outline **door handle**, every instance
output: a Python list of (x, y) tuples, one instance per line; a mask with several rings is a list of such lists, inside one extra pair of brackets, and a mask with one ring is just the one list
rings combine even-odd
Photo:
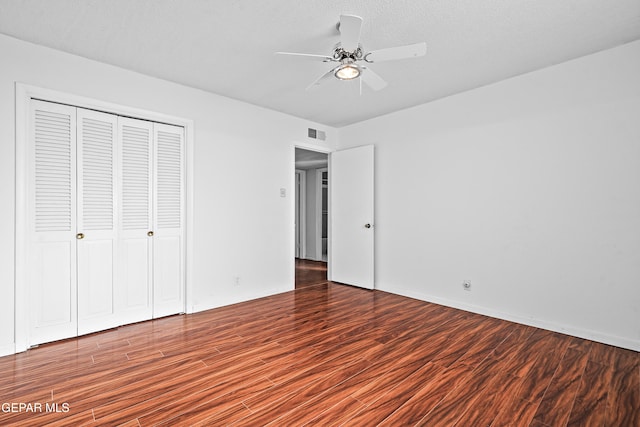
[(152, 237), (154, 234), (154, 232), (152, 231), (148, 231), (147, 235), (150, 237)]
[(76, 236), (77, 239), (80, 240), (84, 238), (84, 234), (82, 233), (78, 233)]
[(368, 229), (372, 227), (373, 226), (369, 223), (365, 224), (364, 227)]

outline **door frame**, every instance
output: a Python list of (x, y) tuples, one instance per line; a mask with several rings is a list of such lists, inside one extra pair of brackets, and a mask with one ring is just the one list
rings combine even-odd
[[(322, 202), (323, 192), (322, 173), (327, 172), (328, 179), (327, 186), (328, 191), (330, 180), (328, 164), (326, 168), (316, 169), (316, 222), (315, 226), (316, 242), (316, 260), (320, 261), (326, 261), (328, 264), (329, 257), (328, 255), (329, 245), (327, 245), (327, 259), (323, 260), (322, 251)], [(329, 211), (330, 213), (329, 204), (329, 193), (327, 192), (327, 239), (329, 242), (329, 224), (330, 218)]]
[(296, 253), (294, 246), (294, 251), (299, 259), (306, 259), (306, 179), (307, 170), (295, 169), (295, 175), (300, 177), (299, 186), (297, 181), (294, 181), (295, 189), (296, 203), (294, 217), (296, 213), (299, 216), (296, 219), (296, 244), (299, 244), (299, 249)]
[[(328, 162), (330, 162), (330, 155), (333, 149), (326, 147), (320, 147), (315, 145), (302, 143), (298, 142), (294, 142), (291, 151), (291, 168), (292, 172), (291, 176), (293, 189), (295, 186), (295, 173), (297, 170), (295, 166), (295, 150), (298, 149), (326, 154), (328, 158)], [(291, 259), (295, 261), (295, 230), (294, 230), (291, 249), (292, 258)], [(296, 208), (295, 204), (295, 200), (292, 200), (291, 205), (292, 218), (295, 218), (295, 212)], [(295, 262), (293, 262), (293, 288), (295, 288)], [(328, 270), (330, 267), (329, 262), (329, 258), (328, 256), (327, 263)], [(329, 217), (329, 222), (328, 227), (330, 227), (330, 214)], [(328, 206), (328, 210), (330, 213), (330, 206)], [(306, 197), (306, 187), (305, 189), (305, 199)], [(304, 252), (306, 256), (306, 247)], [(317, 255), (314, 259), (318, 259)]]
[(15, 87), (15, 163), (16, 167), (15, 184), (15, 271), (14, 284), (15, 344), (14, 353), (27, 350), (29, 337), (29, 305), (26, 275), (28, 242), (28, 203), (27, 186), (28, 180), (27, 155), (29, 123), (29, 107), (32, 99), (46, 101), (88, 109), (183, 127), (185, 134), (185, 269), (185, 302), (184, 313), (193, 313), (193, 285), (192, 281), (193, 263), (191, 255), (193, 251), (193, 202), (194, 124), (193, 120), (113, 103), (16, 82)]

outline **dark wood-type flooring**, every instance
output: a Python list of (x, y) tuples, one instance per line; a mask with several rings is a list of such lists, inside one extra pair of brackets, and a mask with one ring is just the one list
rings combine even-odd
[[(209, 425), (260, 426), (342, 425), (353, 426), (597, 426), (640, 427), (640, 354), (627, 350), (381, 292), (364, 290), (325, 281), (266, 298), (190, 315), (176, 316), (127, 326), (84, 337), (44, 345), (21, 354), (0, 358), (0, 395), (3, 406), (0, 425), (173, 426)], [(43, 412), (10, 413), (7, 403), (42, 403)], [(58, 405), (58, 413), (43, 410), (54, 403)]]
[(296, 288), (306, 287), (327, 281), (327, 264), (326, 262), (301, 259), (296, 258), (295, 263), (295, 282)]

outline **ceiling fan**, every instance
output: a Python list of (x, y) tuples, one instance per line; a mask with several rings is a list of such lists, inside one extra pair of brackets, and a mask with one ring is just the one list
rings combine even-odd
[(308, 90), (325, 82), (333, 77), (346, 81), (360, 78), (360, 93), (362, 89), (362, 81), (375, 91), (380, 90), (387, 86), (386, 82), (368, 66), (368, 64), (386, 61), (418, 57), (426, 54), (426, 42), (365, 52), (360, 42), (360, 35), (363, 19), (359, 16), (343, 14), (336, 26), (340, 33), (340, 42), (335, 46), (331, 55), (327, 55), (285, 52), (276, 52), (276, 54), (303, 57), (322, 60), (324, 62), (334, 62), (339, 64), (323, 74), (307, 87)]

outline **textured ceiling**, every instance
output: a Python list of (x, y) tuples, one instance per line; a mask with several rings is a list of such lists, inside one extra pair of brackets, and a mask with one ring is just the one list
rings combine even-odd
[[(264, 1), (154, 0), (0, 0), (0, 32), (21, 39), (240, 100), (325, 124), (338, 127), (423, 103), (632, 41), (640, 38), (640, 0), (412, 0), (394, 1), (382, 0), (320, 1), (274, 0)], [(358, 83), (333, 80), (310, 92), (304, 88), (330, 68), (331, 64), (275, 55), (276, 51), (304, 52), (329, 55), (340, 38), (335, 25), (343, 12), (364, 17), (361, 40), (365, 51), (426, 41), (428, 54), (420, 58), (375, 64), (372, 68), (390, 84), (377, 93), (365, 87), (360, 96)]]

